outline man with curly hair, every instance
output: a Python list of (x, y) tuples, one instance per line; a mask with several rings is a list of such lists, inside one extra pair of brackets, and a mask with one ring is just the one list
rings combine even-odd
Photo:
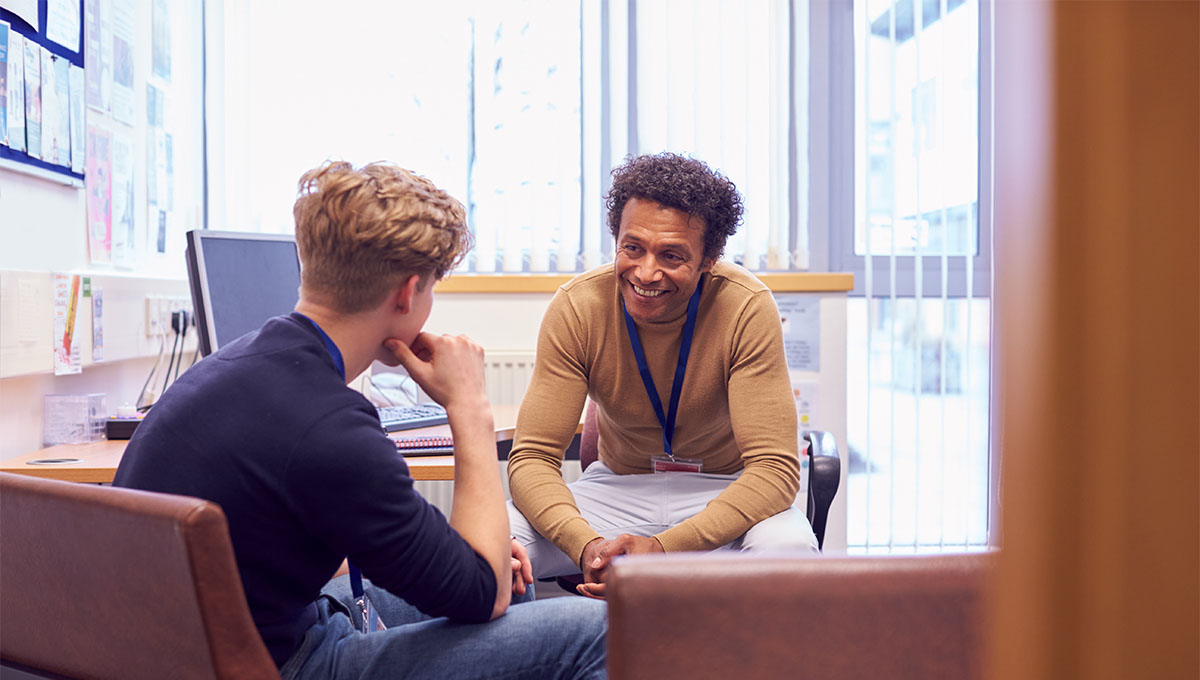
[[(671, 551), (817, 549), (817, 541), (801, 509), (793, 506), (799, 486), (797, 427), (779, 315), (769, 288), (743, 268), (719, 259), (728, 237), (736, 231), (743, 210), (736, 186), (699, 160), (666, 153), (633, 158), (614, 171), (612, 188), (606, 198), (609, 226), (616, 243), (616, 261), (575, 277), (558, 290), (542, 321), (534, 374), (519, 413), (516, 438), (509, 460), (510, 526), (529, 553), (536, 578), (583, 573), (579, 593), (603, 598), (607, 569), (617, 555)], [(588, 396), (597, 405), (598, 459), (571, 485), (563, 483), (560, 466)]]
[[(246, 599), (262, 640), (284, 679), (371, 678), (604, 678), (605, 608), (556, 601), (510, 604), (520, 596), (529, 600), (531, 579), (526, 551), (510, 537), (496, 455), (492, 412), (485, 393), (482, 349), (464, 336), (435, 335), (421, 330), (433, 307), (433, 284), (461, 260), (471, 243), (462, 205), (425, 178), (390, 164), (377, 163), (358, 168), (336, 161), (304, 174), (294, 209), (301, 270), (300, 300), (292, 314), (275, 318), (195, 365), (167, 390), (132, 438), (113, 481), (116, 485), (200, 497), (218, 503), (225, 513)], [(448, 519), (415, 491), (406, 462), (382, 430), (375, 407), (346, 384), (376, 361), (404, 366), (417, 383), (447, 410), (455, 446), (454, 502)], [(330, 580), (348, 557), (350, 574)]]

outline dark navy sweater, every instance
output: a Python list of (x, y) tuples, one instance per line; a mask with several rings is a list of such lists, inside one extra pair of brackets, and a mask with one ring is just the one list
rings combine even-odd
[(466, 622), (487, 621), (493, 608), (497, 587), (492, 569), (447, 522), (445, 516), (416, 493), (406, 463), (382, 431), (375, 409), (362, 395), (346, 387), (316, 328), (301, 315), (276, 318), (191, 367), (163, 396), (134, 433), (115, 476), (114, 485), (204, 498), (218, 503), (225, 512), (246, 597), (257, 628), (277, 664), (282, 665), (297, 648), (306, 630), (316, 622), (314, 599), (345, 557), (360, 567), (365, 577), (429, 614)]

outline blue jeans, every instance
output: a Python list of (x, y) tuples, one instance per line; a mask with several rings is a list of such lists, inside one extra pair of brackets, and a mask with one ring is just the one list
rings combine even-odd
[(355, 630), (348, 615), (353, 604), (347, 576), (330, 581), (317, 601), (318, 622), (307, 631), (300, 647), (280, 670), (283, 680), (410, 678), (464, 679), (469, 678), (605, 678), (606, 607), (602, 602), (569, 596), (531, 603), (532, 589), (524, 598), (516, 598), (506, 613), (494, 621), (480, 624), (464, 624), (427, 616), (394, 595), (365, 581), (363, 586), (388, 630), (365, 634)]

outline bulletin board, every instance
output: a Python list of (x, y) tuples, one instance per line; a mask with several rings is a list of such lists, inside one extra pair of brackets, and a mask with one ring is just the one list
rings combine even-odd
[(62, 58), (46, 60), (69, 69), (71, 99), (68, 119), (70, 158), (43, 159), (14, 145), (0, 148), (0, 188), (5, 213), (0, 222), (0, 269), (65, 271), (96, 268), (122, 270), (150, 276), (183, 275), (184, 232), (202, 226), (204, 194), (203, 75), (203, 4), (170, 0), (0, 0), (0, 20), (43, 56), (52, 50)]
[[(66, 3), (56, 3), (52, 0), (22, 0), (14, 2), (0, 0), (0, 21), (6, 22), (9, 35), (18, 35), (33, 47), (25, 53), (40, 54), (43, 49), (51, 56), (51, 65), (62, 61), (65, 65), (82, 70), (84, 66), (84, 0)], [(52, 152), (53, 159), (43, 158), (41, 148), (34, 154), (29, 147), (30, 140), (42, 147), (41, 135), (50, 131), (41, 128), (40, 114), (38, 134), (31, 137), (28, 118), (24, 127), (25, 137), (22, 143), (0, 144), (0, 158), (21, 165), (31, 167), (80, 181), (84, 180), (84, 133), (83, 129), (71, 130), (70, 125), (81, 128), (84, 123), (83, 104), (79, 103), (79, 112), (73, 116), (69, 109), (58, 114), (67, 118), (67, 138), (62, 142), (68, 146), (67, 156)], [(78, 11), (68, 32), (77, 37), (76, 49), (72, 50), (51, 38), (62, 39), (63, 7), (74, 9), (76, 3)], [(36, 28), (30, 21), (23, 8), (36, 5)], [(13, 94), (8, 91), (12, 86), (6, 73), (0, 76), (4, 79), (5, 101)], [(39, 82), (36, 95), (39, 108), (46, 99)], [(78, 97), (82, 98), (82, 74), (80, 74)], [(7, 41), (5, 52), (16, 42), (11, 37)], [(51, 3), (57, 13), (51, 22)], [(14, 58), (12, 54), (6, 54), (6, 62)], [(72, 160), (72, 154), (79, 154), (78, 158)], [(6, 30), (0, 25), (0, 32)], [(59, 75), (65, 71), (59, 68)], [(24, 62), (24, 54), (19, 58)], [(58, 99), (57, 93), (51, 95)]]

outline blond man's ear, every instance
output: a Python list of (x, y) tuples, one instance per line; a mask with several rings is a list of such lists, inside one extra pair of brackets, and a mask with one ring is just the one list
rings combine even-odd
[(412, 307), (412, 302), (421, 284), (421, 277), (415, 273), (406, 278), (400, 286), (393, 294), (393, 301), (397, 309), (402, 313), (408, 313)]

